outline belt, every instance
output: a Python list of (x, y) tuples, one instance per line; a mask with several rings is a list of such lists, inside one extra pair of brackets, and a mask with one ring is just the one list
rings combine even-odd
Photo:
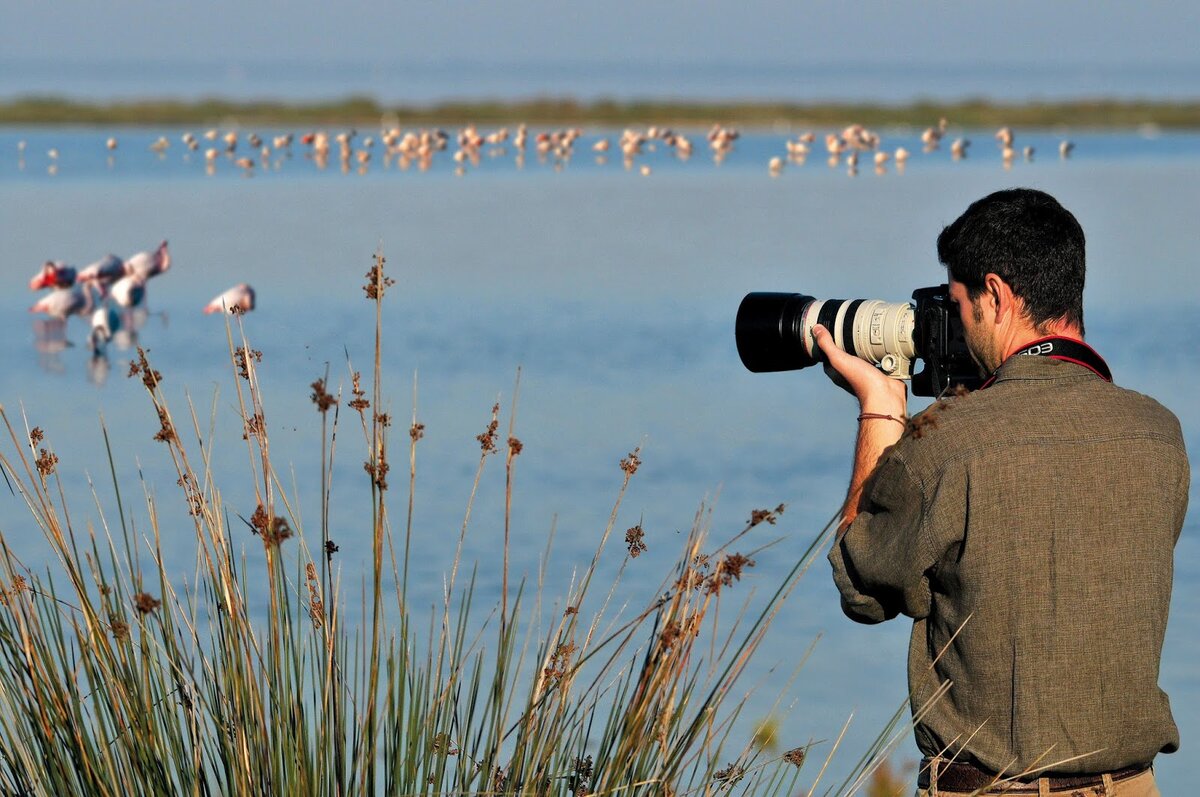
[[(993, 787), (996, 793), (1012, 794), (1039, 793), (1039, 779), (1027, 780), (1016, 780), (992, 773), (965, 762), (939, 763), (937, 784), (938, 789), (953, 792), (972, 792)], [(1150, 768), (1150, 764), (1138, 764), (1101, 774), (1049, 775), (1042, 776), (1051, 791), (1095, 787), (1103, 784), (1103, 774), (1108, 774), (1115, 783), (1141, 774)], [(930, 786), (930, 759), (924, 758), (918, 780), (918, 788), (927, 790)]]

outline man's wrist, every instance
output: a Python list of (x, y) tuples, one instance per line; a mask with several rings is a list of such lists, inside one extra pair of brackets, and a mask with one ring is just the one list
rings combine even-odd
[(873, 415), (889, 415), (903, 418), (907, 418), (907, 408), (905, 403), (889, 402), (873, 402), (861, 402), (859, 410), (860, 414)]
[(880, 413), (862, 412), (857, 417), (858, 422), (873, 421), (889, 421), (897, 423), (903, 427), (907, 427), (907, 418), (899, 415)]

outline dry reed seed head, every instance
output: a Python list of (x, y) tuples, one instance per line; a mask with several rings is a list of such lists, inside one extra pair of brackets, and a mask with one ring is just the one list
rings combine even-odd
[(752, 510), (748, 526), (753, 527), (765, 522), (774, 526), (779, 515), (782, 515), (787, 505), (781, 503), (774, 510), (764, 509), (760, 509)]
[(390, 428), (391, 424), (391, 418), (389, 413), (377, 413), (374, 414), (374, 421), (383, 428)]
[(44, 478), (52, 474), (55, 470), (59, 457), (43, 448), (39, 450), (39, 455), (35, 461), (36, 468), (39, 474)]
[(646, 551), (647, 547), (644, 542), (644, 530), (640, 523), (626, 530), (625, 541), (628, 548), (629, 554), (632, 558), (636, 558), (642, 553)]
[(594, 766), (593, 757), (589, 755), (585, 758), (575, 757), (573, 772), (567, 776), (567, 785), (573, 797), (587, 797), (592, 794), (588, 782), (592, 775)]
[(709, 575), (710, 557), (706, 554), (699, 553), (694, 555), (691, 561), (685, 568), (682, 574), (673, 585), (676, 590), (692, 590), (704, 584)]
[(499, 403), (495, 403), (492, 408), (492, 415), (490, 423), (484, 433), (476, 436), (477, 441), (480, 443), (482, 453), (485, 455), (496, 453), (498, 449), (496, 443), (498, 424)]
[(745, 768), (732, 762), (725, 768), (714, 773), (713, 779), (721, 782), (725, 785), (731, 786), (736, 783), (745, 775)]
[(557, 645), (548, 665), (543, 670), (543, 675), (546, 679), (559, 680), (565, 676), (570, 664), (570, 660), (576, 649), (576, 645), (572, 642), (565, 642)]
[(261, 437), (265, 431), (265, 418), (261, 412), (256, 412), (250, 417), (245, 419), (244, 426), (243, 440), (247, 440), (251, 437)]
[(578, 606), (568, 606), (564, 611), (563, 616), (565, 617), (578, 614), (579, 610)]
[(409, 431), (410, 437), (413, 442), (418, 441), (424, 437), (425, 424), (414, 422), (411, 426)]
[(11, 584), (10, 591), (15, 594), (18, 594), (29, 590), (29, 586), (27, 580), (20, 574), (14, 576)]
[(802, 766), (806, 757), (806, 748), (802, 747), (798, 747), (787, 751), (783, 756), (783, 760), (787, 763), (792, 765), (798, 768)]
[(265, 547), (278, 547), (287, 539), (293, 536), (293, 532), (286, 518), (276, 516), (270, 519), (267, 529), (262, 532), (262, 538)]
[(246, 380), (250, 380), (250, 374), (251, 362), (261, 362), (262, 356), (262, 351), (250, 349), (248, 346), (242, 346), (234, 350), (234, 359), (240, 377)]
[(448, 756), (455, 756), (459, 754), (460, 750), (447, 733), (436, 733), (431, 741), (431, 749), (436, 753), (443, 753)]
[(30, 444), (35, 447), (44, 439), (44, 432), (38, 427), (33, 427), (29, 433)]
[(385, 258), (380, 254), (375, 254), (374, 259), (374, 264), (365, 276), (367, 281), (363, 288), (367, 298), (371, 300), (382, 299), (386, 289), (395, 284), (395, 280), (384, 275)]
[(270, 522), (270, 518), (264, 506), (259, 502), (249, 521), (253, 534), (261, 535), (269, 528)]
[(117, 620), (110, 617), (110, 621), (109, 625), (113, 638), (118, 641), (123, 641), (128, 639), (130, 635), (130, 630), (128, 624), (120, 620)]
[(370, 460), (364, 461), (364, 469), (370, 476), (377, 488), (384, 491), (388, 490), (388, 483), (386, 479), (390, 466), (381, 451), (378, 463)]
[(331, 394), (327, 392), (325, 378), (319, 378), (311, 384), (312, 392), (310, 398), (317, 407), (319, 412), (323, 414), (327, 413), (329, 409), (337, 403), (337, 399)]
[(156, 441), (170, 443), (176, 440), (176, 435), (167, 411), (165, 407), (156, 406), (156, 409), (160, 424), (160, 430), (152, 437)]
[(324, 547), (327, 562), (332, 560), (334, 554), (340, 550), (340, 547), (331, 540), (325, 540)]
[(640, 447), (634, 449), (628, 456), (620, 461), (620, 468), (629, 476), (634, 475), (641, 463), (639, 455), (640, 451)]
[(664, 627), (659, 640), (664, 650), (670, 650), (677, 644), (685, 639), (698, 637), (703, 621), (703, 614), (694, 614), (681, 621), (675, 620), (669, 621)]
[(311, 562), (306, 565), (306, 578), (309, 595), (309, 615), (314, 628), (320, 629), (324, 624), (324, 609), (317, 578), (315, 566)]
[(161, 601), (155, 598), (148, 593), (141, 592), (134, 595), (134, 604), (137, 611), (143, 615), (147, 615), (154, 611), (161, 606)]
[(162, 380), (162, 376), (160, 372), (151, 368), (148, 362), (146, 355), (148, 351), (139, 346), (136, 351), (138, 355), (137, 360), (131, 361), (128, 376), (132, 377), (140, 375), (145, 386), (148, 390), (152, 392), (158, 387)]
[(352, 392), (354, 399), (349, 402), (348, 406), (361, 414), (370, 407), (370, 402), (365, 397), (365, 392), (361, 386), (361, 372), (354, 372), (352, 375)]
[(731, 586), (734, 581), (740, 580), (744, 569), (755, 566), (755, 562), (747, 557), (739, 553), (732, 553), (719, 560), (713, 572), (708, 578), (707, 587), (710, 594), (718, 594), (723, 587)]
[(508, 447), (509, 455), (514, 457), (520, 455), (523, 450), (523, 444), (519, 439), (514, 436), (509, 436), (507, 441)]
[(660, 636), (660, 643), (664, 649), (669, 650), (674, 647), (681, 633), (681, 627), (678, 622), (672, 620), (665, 625)]

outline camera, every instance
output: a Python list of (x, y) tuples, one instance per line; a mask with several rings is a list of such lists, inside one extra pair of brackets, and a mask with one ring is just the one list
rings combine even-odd
[[(913, 395), (934, 397), (959, 384), (973, 391), (984, 381), (968, 350), (956, 306), (950, 298), (947, 284), (914, 290), (911, 302), (888, 302), (873, 299), (819, 300), (805, 294), (758, 292), (746, 294), (739, 307), (734, 328), (739, 355), (746, 368), (754, 373), (802, 369), (816, 364), (823, 359), (813, 335), (813, 326), (819, 323), (829, 330), (838, 348), (868, 361), (893, 378), (911, 380)], [(920, 359), (925, 368), (913, 374), (914, 361)]]

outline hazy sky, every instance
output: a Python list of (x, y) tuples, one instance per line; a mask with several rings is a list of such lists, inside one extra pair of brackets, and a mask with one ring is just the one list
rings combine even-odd
[(24, 2), (0, 1), (0, 53), (7, 58), (51, 57), (71, 60), (160, 58), (313, 59), (442, 59), (495, 61), (629, 58), (645, 60), (806, 63), (814, 61), (1039, 62), (1176, 63), (1197, 61), (1200, 3), (1190, 0), (1008, 0), (1003, 2), (890, 0), (741, 0), (719, 3), (702, 0), (608, 0), (596, 4), (564, 0), (299, 0), (295, 2), (75, 0)]
[[(2, 85), (9, 93), (20, 89), (20, 71), (34, 62), (55, 70), (86, 72), (88, 63), (205, 63), (235, 70), (245, 64), (300, 64), (310, 69), (333, 63), (382, 64), (570, 64), (623, 64), (654, 68), (674, 65), (795, 66), (931, 65), (1012, 69), (1061, 65), (1151, 71), (1144, 85), (1154, 86), (1154, 69), (1175, 70), (1170, 93), (1200, 96), (1200, 85), (1189, 92), (1191, 76), (1200, 73), (1196, 31), (1200, 31), (1200, 2), (1193, 0), (1026, 0), (940, 2), (911, 0), (741, 0), (719, 3), (702, 0), (607, 0), (601, 3), (537, 0), (299, 0), (292, 2), (142, 0), (53, 0), (49, 2), (0, 1), (0, 64)], [(461, 92), (470, 94), (469, 73)]]

